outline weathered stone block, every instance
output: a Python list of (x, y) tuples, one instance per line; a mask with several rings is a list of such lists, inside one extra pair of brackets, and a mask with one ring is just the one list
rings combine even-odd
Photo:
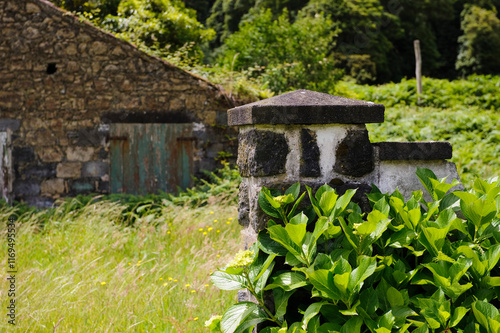
[(35, 157), (35, 156), (33, 148), (29, 147), (14, 147), (12, 151), (12, 156), (14, 163), (25, 162), (29, 162), (34, 161)]
[(244, 180), (240, 183), (239, 189), (239, 193), (238, 214), (238, 220), (239, 224), (244, 226), (248, 226), (250, 222), (249, 217), (250, 208), (249, 203), (248, 190), (248, 186), (247, 182)]
[(97, 129), (91, 128), (87, 128), (85, 129), (81, 129), (73, 131), (68, 131), (68, 138), (71, 145), (78, 146), (99, 146), (103, 137), (102, 133), (99, 133)]
[(28, 179), (31, 178), (51, 178), (56, 176), (56, 164), (54, 163), (49, 163), (47, 164), (41, 164), (31, 165), (22, 170), (22, 175)]
[(98, 41), (96, 41), (92, 43), (91, 50), (91, 54), (96, 55), (100, 55), (105, 54), (108, 50), (107, 46), (104, 42)]
[(380, 104), (352, 99), (306, 90), (295, 91), (241, 106), (228, 110), (228, 125), (265, 124), (357, 124), (383, 122), (385, 107)]
[(381, 161), (398, 160), (437, 160), (452, 159), (452, 145), (448, 142), (380, 142), (373, 144), (379, 147), (379, 157)]
[(286, 162), (287, 156), (290, 150), (284, 134), (272, 132), (273, 131), (251, 130), (239, 134), (238, 164), (240, 172), (243, 177), (256, 176), (268, 176), (282, 174), (286, 173)]
[(64, 184), (64, 180), (62, 179), (56, 178), (58, 179), (50, 179), (46, 180), (41, 183), (41, 193), (43, 194), (47, 194), (51, 195), (56, 194), (60, 194), (64, 193), (65, 188)]
[(82, 177), (92, 177), (96, 178), (98, 177), (102, 177), (109, 173), (109, 164), (105, 162), (97, 161), (90, 161), (92, 162), (87, 162), (83, 164), (82, 171)]
[(40, 186), (38, 181), (34, 180), (15, 180), (13, 185), (14, 193), (16, 197), (21, 196), (21, 197), (30, 196), (35, 196), (39, 194), (40, 192)]
[(73, 161), (86, 162), (92, 159), (93, 155), (94, 155), (95, 149), (92, 147), (80, 147), (76, 146), (78, 147), (68, 147), (66, 150), (66, 157), (68, 161)]
[(301, 131), (301, 150), (300, 171), (300, 175), (306, 177), (319, 177), (321, 174), (320, 163), (319, 165), (320, 157), (320, 151), (318, 146), (315, 132), (308, 129), (303, 128)]
[(56, 170), (56, 174), (58, 178), (79, 178), (81, 174), (81, 171), (82, 167), (81, 163), (59, 163)]
[(339, 144), (335, 153), (336, 155), (336, 159), (334, 167), (334, 171), (344, 175), (360, 177), (374, 170), (374, 160), (373, 147), (369, 139), (367, 130), (360, 130), (356, 131), (350, 131), (346, 136)]
[(0, 131), (5, 131), (8, 129), (13, 130), (11, 131), (16, 131), (19, 129), (20, 125), (20, 120), (16, 119), (0, 119)]
[(91, 181), (73, 181), (71, 185), (71, 190), (76, 193), (86, 193), (94, 191), (94, 183)]
[(40, 8), (36, 5), (30, 2), (27, 2), (26, 5), (26, 12), (29, 13), (39, 13), (41, 12)]
[(56, 147), (40, 147), (38, 148), (37, 149), (37, 154), (41, 161), (46, 163), (55, 162), (60, 162), (62, 159), (63, 155), (61, 151)]

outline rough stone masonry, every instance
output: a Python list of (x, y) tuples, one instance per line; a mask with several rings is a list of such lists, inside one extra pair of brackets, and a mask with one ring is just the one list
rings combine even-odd
[(341, 195), (348, 189), (357, 188), (355, 199), (362, 207), (368, 205), (365, 194), (370, 192), (373, 183), (383, 192), (391, 192), (397, 189), (408, 199), (412, 190), (423, 189), (415, 173), (418, 167), (430, 168), (439, 177), (459, 178), (455, 165), (445, 160), (452, 158), (452, 146), (447, 142), (387, 142), (371, 143), (365, 124), (383, 122), (385, 106), (379, 104), (356, 100), (305, 90), (299, 90), (261, 101), (234, 108), (228, 111), (228, 124), (239, 128), (238, 164), (243, 181), (240, 186), (239, 209), (239, 222), (246, 227), (246, 245), (253, 243), (259, 230), (265, 227), (267, 219), (258, 205), (258, 194), (263, 186), (283, 190), (298, 181), (315, 189), (326, 183), (335, 188)]
[(101, 30), (56, 7), (46, 0), (0, 0), (0, 132), (11, 131), (12, 177), (4, 188), (12, 199), (22, 200), (32, 205), (49, 206), (58, 197), (92, 193), (108, 193), (110, 188), (109, 124), (121, 122), (128, 123), (158, 122), (195, 123), (196, 148), (195, 153), (196, 170), (215, 168), (214, 158), (220, 150), (229, 151), (236, 146), (236, 140), (231, 141), (227, 136), (233, 134), (226, 129), (226, 110), (233, 106), (217, 86), (201, 78), (164, 61), (140, 51), (136, 47)]

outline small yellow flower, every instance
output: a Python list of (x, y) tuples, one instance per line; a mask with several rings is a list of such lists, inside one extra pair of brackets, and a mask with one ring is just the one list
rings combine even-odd
[(171, 281), (174, 279), (172, 277), (168, 277), (168, 280)]
[(205, 284), (205, 287), (209, 287), (209, 285), (207, 284)]
[(130, 261), (128, 264), (129, 265), (131, 265)]
[(199, 228), (199, 230), (201, 233), (204, 229), (203, 228)]
[(171, 231), (167, 231), (167, 234), (171, 234)]
[(210, 211), (210, 214), (214, 214), (214, 212), (212, 211)]
[(166, 286), (167, 284), (168, 283), (164, 283), (163, 286)]
[(225, 223), (229, 225), (230, 223), (230, 221), (228, 221)]
[(191, 290), (191, 293), (196, 293), (196, 290)]
[(103, 281), (102, 283), (101, 281), (101, 285), (105, 285), (107, 283)]
[(219, 221), (216, 219), (215, 218), (214, 223), (217, 223)]
[(207, 232), (203, 232), (203, 235), (207, 235)]
[(178, 282), (178, 280), (176, 279), (174, 279), (173, 282)]
[(218, 233), (220, 233), (220, 230), (215, 231)]
[(210, 231), (213, 230), (213, 229), (214, 228), (210, 227), (206, 230)]
[(159, 280), (163, 280), (164, 279), (160, 277)]
[(231, 221), (234, 219), (231, 218), (227, 218)]
[(216, 255), (217, 258), (221, 257), (219, 256), (221, 255)]
[(198, 317), (196, 317), (192, 320), (196, 321), (200, 318)]
[(186, 289), (187, 288), (190, 287), (190, 284), (185, 284)]

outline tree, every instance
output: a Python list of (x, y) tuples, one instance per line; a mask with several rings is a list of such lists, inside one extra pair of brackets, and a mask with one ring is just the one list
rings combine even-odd
[(219, 62), (227, 68), (238, 70), (245, 70), (252, 69), (254, 74), (258, 73), (274, 92), (282, 92), (302, 88), (328, 92), (333, 90), (338, 74), (334, 67), (333, 59), (328, 56), (328, 49), (334, 42), (337, 32), (332, 21), (328, 18), (319, 14), (312, 18), (303, 17), (291, 23), (287, 9), (278, 19), (273, 19), (273, 13), (269, 9), (254, 15), (254, 20), (242, 22), (238, 31), (226, 39)]
[(133, 43), (143, 50), (151, 52), (161, 57), (167, 57), (182, 48), (190, 51), (184, 55), (191, 58), (190, 63), (200, 61), (202, 57), (201, 45), (214, 37), (215, 32), (211, 29), (206, 29), (196, 18), (196, 12), (192, 9), (186, 8), (183, 2), (179, 0), (91, 0), (87, 2), (80, 0), (54, 0), (55, 3), (60, 5), (64, 8), (75, 12), (101, 27), (112, 32), (118, 37)]
[(456, 68), (464, 74), (478, 73), (483, 74), (500, 74), (500, 21), (495, 11), (486, 9), (473, 5), (466, 5), (462, 13), (461, 29), (463, 30), (463, 35), (459, 37), (460, 48), (456, 63)]

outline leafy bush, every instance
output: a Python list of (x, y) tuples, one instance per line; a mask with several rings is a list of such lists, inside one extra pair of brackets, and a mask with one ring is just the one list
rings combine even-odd
[(252, 67), (261, 69), (260, 73), (255, 71), (254, 75), (261, 76), (262, 80), (268, 84), (269, 89), (275, 92), (284, 92), (303, 88), (327, 92), (333, 89), (335, 83), (339, 78), (339, 73), (335, 70), (333, 59), (328, 54), (329, 45), (333, 43), (336, 31), (331, 20), (319, 14), (312, 18), (308, 17), (300, 18), (291, 24), (287, 10), (276, 20), (274, 19), (271, 10), (258, 12), (251, 20), (242, 22), (238, 31), (226, 39), (219, 62), (229, 69), (234, 70), (248, 69)]
[(311, 205), (299, 210), (304, 193), (299, 196), (300, 184), (294, 184), (284, 194), (263, 187), (258, 201), (263, 211), (278, 221), (270, 220), (267, 228), (259, 233), (257, 242), (247, 251), (241, 253), (225, 268), (212, 274), (212, 281), (219, 288), (229, 290), (247, 288), (257, 302), (240, 302), (230, 307), (220, 319), (214, 317), (209, 323), (214, 330), (219, 326), (223, 333), (248, 332), (259, 323), (259, 331), (267, 333), (298, 332), (415, 332), (444, 331), (496, 333), (500, 331), (500, 300), (500, 182), (497, 178), (488, 182), (478, 179), (469, 192), (447, 192), (459, 182), (447, 183), (428, 169), (418, 169), (417, 174), (432, 199), (427, 203), (421, 191), (414, 191), (407, 202), (397, 190), (391, 194), (382, 194), (375, 188), (369, 196), (372, 208), (370, 212), (362, 212), (358, 205), (351, 201), (354, 191), (350, 190), (340, 197), (329, 185), (322, 185), (313, 196), (312, 189), (306, 187)]

